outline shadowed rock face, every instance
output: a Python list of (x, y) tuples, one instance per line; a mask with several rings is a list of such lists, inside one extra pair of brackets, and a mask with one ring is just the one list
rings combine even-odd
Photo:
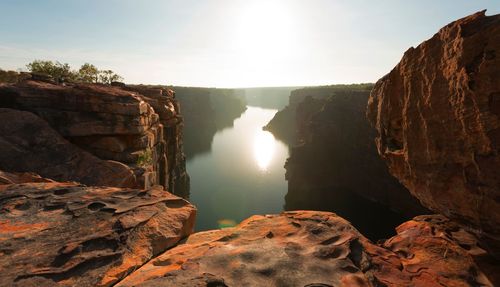
[(241, 115), (247, 109), (242, 90), (207, 88), (185, 87), (172, 87), (176, 92), (176, 96), (182, 107), (182, 113), (185, 119), (185, 132), (184, 136), (185, 147), (185, 151), (188, 158), (192, 158), (197, 155), (205, 153), (210, 151), (214, 135), (219, 131), (227, 127), (233, 126), (233, 121)]
[(192, 232), (196, 209), (186, 201), (158, 188), (143, 190), (95, 187), (88, 187), (72, 183), (49, 182), (0, 185), (0, 265), (0, 286), (111, 286), (155, 256), (164, 251)]
[[(75, 84), (57, 85), (40, 81), (26, 80), (16, 84), (0, 84), (0, 107), (4, 107), (32, 112), (47, 122), (55, 131), (75, 145), (101, 159), (119, 162), (133, 172), (136, 187), (148, 188), (159, 183), (173, 192), (183, 194), (189, 189), (189, 179), (185, 170), (185, 159), (182, 147), (182, 121), (179, 106), (171, 90), (151, 88), (143, 86), (110, 86), (91, 84)], [(0, 162), (0, 167), (8, 171), (8, 163)], [(40, 170), (16, 170), (20, 171), (33, 171), (48, 177)], [(46, 156), (59, 156), (55, 154)]]
[[(377, 152), (374, 140), (376, 132), (370, 125), (365, 115), (366, 106), (371, 85), (342, 85), (300, 89), (292, 92), (289, 105), (283, 110), (277, 113), (271, 122), (265, 127), (278, 137), (283, 138), (291, 145), (290, 156), (285, 165), (288, 184), (288, 192), (285, 198), (285, 210), (309, 209), (335, 212), (349, 220), (367, 236), (372, 239), (386, 238), (392, 235), (395, 226), (412, 217), (427, 211), (388, 171), (387, 167)], [(378, 218), (369, 217), (369, 213), (378, 213)]]
[(430, 39), (407, 51), (398, 65), (387, 75), (377, 82), (371, 94), (367, 113), (369, 118), (378, 131), (377, 143), (378, 151), (385, 160), (391, 172), (428, 208), (480, 230), (495, 238), (500, 240), (500, 80), (500, 15), (486, 16), (483, 11), (456, 21), (444, 27)]
[[(327, 99), (316, 99), (309, 96), (298, 105), (296, 110), (297, 134), (302, 144), (291, 148), (290, 156), (285, 166), (287, 171), (288, 189), (287, 198), (299, 197), (303, 194), (309, 197), (314, 194), (319, 193), (319, 200), (324, 200), (323, 191), (329, 189), (333, 201), (336, 196), (342, 197), (342, 194), (354, 193), (370, 200), (384, 205), (388, 208), (410, 217), (426, 212), (403, 186), (394, 177), (390, 175), (383, 161), (377, 153), (374, 142), (375, 132), (370, 126), (364, 114), (369, 92), (346, 92), (334, 95)], [(393, 219), (398, 218), (397, 214), (392, 214)]]
[[(397, 235), (380, 246), (370, 242), (346, 221), (332, 213), (307, 211), (285, 212), (281, 215), (253, 216), (234, 228), (197, 233), (191, 236), (184, 242), (160, 255), (140, 268), (116, 285), (121, 287), (132, 286), (351, 286), (494, 286), (479, 269), (472, 254), (484, 252), (475, 243), (475, 237), (460, 229), (454, 229), (453, 233), (447, 234), (449, 230), (444, 227), (448, 221), (443, 218), (426, 217), (416, 219), (400, 226)], [(466, 241), (471, 250), (463, 249), (452, 235), (460, 235), (462, 242)], [(498, 267), (493, 266), (494, 271), (498, 271)]]
[(118, 162), (102, 160), (75, 146), (63, 138), (44, 121), (32, 113), (9, 109), (0, 108), (0, 146), (0, 169), (19, 172), (26, 172), (35, 171), (44, 177), (61, 181), (77, 181), (89, 185), (127, 187), (132, 187), (137, 184), (132, 170), (124, 164)]

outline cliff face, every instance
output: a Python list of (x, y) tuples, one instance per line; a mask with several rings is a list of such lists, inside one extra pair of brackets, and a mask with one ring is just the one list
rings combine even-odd
[[(189, 179), (185, 170), (185, 161), (182, 146), (182, 119), (173, 91), (130, 86), (111, 86), (75, 84), (57, 85), (45, 82), (27, 80), (16, 84), (0, 84), (0, 107), (25, 111), (21, 117), (12, 112), (2, 112), (5, 122), (15, 123), (11, 126), (2, 125), (2, 129), (9, 129), (10, 133), (2, 133), (1, 137), (5, 142), (12, 143), (12, 133), (16, 133), (17, 146), (5, 151), (0, 162), (0, 169), (7, 171), (28, 172), (37, 172), (43, 176), (59, 180), (73, 180), (92, 185), (131, 186), (146, 188), (158, 184), (163, 185), (171, 191), (182, 194), (189, 188)], [(106, 183), (111, 173), (115, 173), (114, 178), (127, 178), (126, 184)], [(106, 166), (107, 172), (101, 172), (92, 169), (97, 161)], [(94, 173), (100, 175), (101, 179), (87, 180), (82, 174), (89, 176)], [(24, 158), (26, 154), (31, 154), (32, 160), (16, 160), (16, 158)], [(27, 144), (26, 139), (39, 142)], [(63, 165), (73, 161), (73, 167)], [(27, 118), (24, 122), (16, 122), (21, 118)], [(54, 164), (61, 157), (61, 165)], [(36, 123), (42, 129), (31, 127)], [(70, 174), (80, 172), (76, 177)], [(44, 151), (31, 148), (48, 149)], [(44, 170), (43, 164), (50, 168)], [(8, 145), (2, 145), (4, 150)]]
[(385, 160), (391, 172), (428, 208), (480, 230), (493, 237), (500, 238), (500, 96), (500, 15), (485, 16), (484, 11), (448, 24), (431, 38), (415, 48), (410, 48), (404, 55), (400, 63), (387, 75), (377, 82), (371, 94), (367, 113), (369, 118), (378, 131), (377, 142), (378, 151)]
[[(293, 91), (290, 97), (290, 104), (286, 109), (278, 113), (266, 128), (277, 134), (285, 135), (291, 147), (290, 156), (285, 166), (287, 171), (288, 191), (286, 198), (285, 210), (308, 209), (334, 211), (347, 218), (362, 230), (370, 239), (383, 238), (392, 233), (394, 226), (411, 217), (426, 211), (394, 177), (390, 175), (383, 161), (378, 154), (374, 143), (375, 131), (369, 124), (365, 116), (365, 111), (370, 91), (364, 86), (331, 87), (307, 88)], [(379, 213), (379, 218), (366, 218), (368, 211)], [(364, 212), (358, 212), (362, 205)], [(385, 225), (376, 223), (381, 220)]]
[(241, 115), (246, 109), (246, 104), (242, 96), (237, 90), (208, 88), (178, 87), (172, 87), (176, 92), (176, 96), (182, 107), (182, 112), (184, 116), (185, 128), (184, 141), (186, 154), (189, 159), (198, 154), (210, 151), (213, 138), (217, 131), (233, 126), (233, 121)]
[[(276, 137), (291, 145), (299, 144), (301, 137), (298, 133), (298, 126), (308, 122), (309, 118), (300, 118), (297, 114), (297, 107), (307, 98), (312, 98), (318, 100), (326, 99), (333, 95), (341, 95), (350, 94), (354, 92), (358, 92), (365, 93), (371, 89), (372, 84), (361, 84), (357, 85), (338, 85), (314, 87), (310, 87), (292, 90), (290, 93), (288, 101), (288, 105), (276, 113), (272, 120), (263, 129), (270, 131)], [(306, 116), (313, 113), (321, 108), (321, 104), (313, 106), (317, 101), (308, 100), (309, 106), (302, 106), (303, 110), (301, 116)]]

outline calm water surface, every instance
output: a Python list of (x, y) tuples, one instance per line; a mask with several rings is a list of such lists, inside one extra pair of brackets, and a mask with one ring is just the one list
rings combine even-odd
[(249, 107), (240, 117), (234, 121), (234, 126), (221, 131), (216, 134), (213, 141), (211, 152), (197, 156), (187, 162), (187, 169), (191, 179), (190, 201), (197, 206), (198, 210), (196, 227), (197, 231), (212, 229), (234, 225), (254, 214), (280, 213), (283, 209), (285, 195), (287, 191), (284, 164), (288, 156), (288, 147), (283, 143), (275, 139), (272, 134), (262, 129), (273, 117), (277, 110), (254, 107)]

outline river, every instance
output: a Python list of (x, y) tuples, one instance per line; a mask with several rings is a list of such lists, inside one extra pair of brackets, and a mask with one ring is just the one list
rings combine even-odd
[(269, 214), (282, 212), (284, 205), (284, 198), (287, 192), (284, 164), (288, 156), (288, 149), (287, 145), (275, 139), (272, 134), (262, 129), (273, 117), (277, 110), (248, 106), (246, 111), (235, 121), (233, 127), (224, 129), (215, 134), (210, 152), (195, 156), (187, 162), (187, 170), (191, 178), (190, 200), (198, 209), (196, 227), (197, 231), (233, 226), (249, 216), (257, 214)]

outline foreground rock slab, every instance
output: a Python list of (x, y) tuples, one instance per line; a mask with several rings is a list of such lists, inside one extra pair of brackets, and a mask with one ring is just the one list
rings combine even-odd
[(309, 211), (285, 212), (281, 215), (253, 216), (234, 228), (197, 233), (191, 236), (184, 242), (153, 259), (120, 282), (116, 286), (316, 286), (493, 286), (486, 275), (480, 270), (471, 253), (478, 254), (483, 251), (474, 244), (474, 236), (460, 229), (454, 229), (454, 233), (463, 232), (461, 238), (468, 238), (469, 250), (462, 247), (447, 234), (444, 223), (449, 222), (446, 218), (425, 217), (408, 222), (398, 227), (398, 234), (381, 246), (373, 244), (362, 235), (348, 222), (332, 213)]
[(110, 286), (117, 282), (152, 258), (174, 245), (182, 238), (190, 234), (193, 230), (196, 209), (186, 201), (158, 188), (143, 190), (112, 188), (88, 187), (74, 183), (45, 182), (41, 183), (9, 184), (0, 186), (0, 286)]
[(500, 15), (486, 16), (483, 11), (451, 23), (443, 28), (430, 39), (407, 51), (398, 65), (387, 75), (378, 81), (372, 91), (368, 106), (368, 116), (378, 131), (377, 145), (379, 152), (388, 164), (391, 173), (398, 178), (423, 205), (450, 218), (457, 220), (482, 232), (492, 240), (500, 241), (500, 70)]

